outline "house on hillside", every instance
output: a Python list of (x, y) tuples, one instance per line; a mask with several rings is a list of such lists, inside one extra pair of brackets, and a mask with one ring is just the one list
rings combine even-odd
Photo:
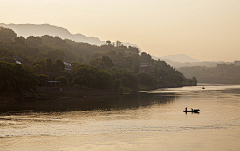
[(141, 63), (139, 68), (139, 72), (142, 72), (150, 74), (153, 76), (154, 76), (154, 66), (153, 66), (148, 63)]
[(71, 63), (64, 62), (65, 66), (64, 70), (69, 71), (71, 71)]
[(18, 64), (22, 64), (20, 63), (23, 62), (23, 59), (17, 56), (13, 56), (13, 57), (16, 61), (16, 63), (19, 62)]
[(236, 66), (240, 66), (240, 61), (234, 61), (234, 65)]
[(13, 57), (16, 61), (17, 64), (21, 64), (25, 66), (28, 66), (29, 65), (29, 61), (25, 61), (25, 60), (17, 56), (13, 56)]

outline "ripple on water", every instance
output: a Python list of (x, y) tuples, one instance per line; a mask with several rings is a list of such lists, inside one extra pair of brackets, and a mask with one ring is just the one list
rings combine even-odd
[[(30, 112), (15, 114), (8, 114), (11, 116), (0, 116), (0, 139), (6, 142), (2, 146), (15, 145), (11, 142), (20, 142), (22, 138), (26, 140), (25, 145), (26, 147), (31, 139), (36, 139), (31, 142), (39, 148), (45, 145), (50, 148), (56, 147), (60, 143), (52, 143), (51, 139), (56, 139), (56, 142), (61, 142), (62, 147), (67, 148), (76, 145), (79, 147), (86, 145), (90, 148), (94, 146), (96, 148), (105, 143), (105, 150), (110, 150), (108, 143), (113, 142), (113, 146), (124, 147), (119, 143), (131, 142), (129, 148), (124, 148), (121, 150), (139, 150), (140, 147), (146, 147), (142, 150), (159, 150), (159, 148), (166, 150), (177, 150), (180, 148), (183, 150), (189, 150), (189, 146), (194, 146), (196, 150), (238, 150), (240, 147), (238, 142), (240, 141), (240, 100), (237, 90), (231, 91), (224, 88), (216, 88), (213, 86), (206, 86), (206, 90), (201, 90), (201, 87), (195, 87), (189, 92), (190, 87), (182, 89), (169, 89), (169, 95), (161, 94), (156, 94), (138, 95), (135, 97), (122, 96), (116, 100), (97, 101), (89, 105), (96, 105), (96, 108), (83, 111), (43, 112)], [(197, 107), (201, 110), (200, 114), (186, 114), (181, 111), (187, 106), (188, 108)], [(77, 101), (73, 101), (73, 105), (80, 109), (82, 104)], [(65, 105), (70, 106), (67, 101)], [(130, 148), (134, 145), (137, 148)], [(12, 140), (7, 138), (12, 136)], [(48, 143), (48, 145), (38, 142)], [(20, 149), (27, 150), (25, 147)], [(78, 148), (75, 150), (82, 150)]]

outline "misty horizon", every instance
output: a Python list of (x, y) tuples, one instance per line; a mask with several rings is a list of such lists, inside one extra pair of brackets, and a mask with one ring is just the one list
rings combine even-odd
[[(70, 39), (77, 42), (83, 42), (88, 43), (94, 45), (101, 45), (106, 44), (106, 41), (101, 40), (97, 37), (91, 36), (93, 37), (88, 37), (80, 33), (74, 34), (71, 33), (66, 29), (62, 27), (54, 25), (48, 24), (29, 24), (31, 23), (25, 24), (19, 24), (9, 23), (11, 24), (0, 23), (0, 27), (1, 26), (12, 29), (16, 32), (18, 36), (21, 36), (26, 38), (30, 36), (38, 36), (40, 37), (45, 35), (49, 35), (55, 37), (59, 37), (63, 39)], [(177, 53), (175, 54), (170, 54), (163, 56), (155, 56), (151, 54), (155, 59), (162, 59), (168, 62), (169, 64), (168, 60), (175, 62), (185, 63), (204, 62), (225, 62), (227, 61), (219, 60), (221, 61), (204, 60), (204, 61), (193, 58), (183, 53)], [(128, 45), (133, 46), (139, 48), (140, 50), (144, 52), (138, 45), (129, 43), (130, 42), (123, 42), (123, 45), (130, 46)], [(236, 60), (235, 60), (231, 62), (238, 61)]]
[(17, 1), (10, 1), (4, 0), (0, 7), (1, 22), (7, 24), (11, 23), (18, 24), (49, 24), (54, 25), (68, 29), (70, 33), (76, 34), (79, 33), (91, 37), (97, 37), (101, 40), (121, 41), (136, 44), (144, 51), (154, 56), (162, 56), (180, 54), (185, 54), (193, 58), (203, 61), (221, 61), (232, 62), (240, 58), (239, 50), (240, 46), (238, 41), (240, 33), (239, 9), (240, 1), (228, 1), (224, 0), (202, 1), (170, 1), (166, 0), (160, 1), (129, 1), (126, 3), (118, 0), (113, 2), (111, 1), (101, 2), (96, 0), (84, 1), (63, 1), (61, 0), (57, 2), (53, 1), (50, 2), (45, 0), (36, 2), (31, 2), (27, 0)]

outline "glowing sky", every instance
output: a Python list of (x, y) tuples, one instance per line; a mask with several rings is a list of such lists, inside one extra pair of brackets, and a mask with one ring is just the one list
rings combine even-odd
[(143, 51), (155, 56), (160, 56), (180, 54), (185, 54), (196, 59), (203, 61), (229, 61), (240, 60), (240, 0), (0, 0), (0, 23), (7, 23), (23, 24), (27, 23), (36, 24), (42, 24), (46, 23), (68, 29), (73, 34), (80, 33), (89, 37), (91, 36), (100, 38), (100, 40), (106, 40), (128, 42), (139, 45)]

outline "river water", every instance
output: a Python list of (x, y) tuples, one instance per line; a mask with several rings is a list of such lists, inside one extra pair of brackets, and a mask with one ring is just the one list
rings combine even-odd
[[(221, 150), (240, 150), (240, 85), (223, 86), (219, 85), (217, 86), (206, 86), (203, 90), (201, 86), (177, 88), (159, 89), (154, 91), (142, 92), (121, 96), (86, 97), (76, 98), (64, 98), (56, 100), (48, 100), (31, 102), (4, 104), (0, 104), (0, 150), (59, 150), (63, 151), (68, 150), (97, 150), (101, 151), (124, 150), (130, 150), (134, 151), (145, 150), (157, 151), (162, 150)], [(184, 107), (193, 108), (198, 108), (202, 111), (198, 113), (183, 113)]]

